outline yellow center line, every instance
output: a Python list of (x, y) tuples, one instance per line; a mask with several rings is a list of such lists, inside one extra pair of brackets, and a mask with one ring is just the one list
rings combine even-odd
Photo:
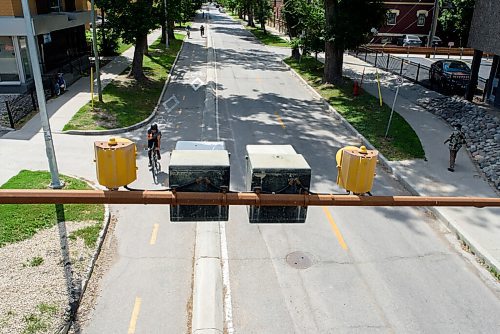
[(134, 306), (129, 325), (128, 334), (133, 334), (135, 333), (137, 321), (139, 314), (141, 306), (142, 300), (140, 297), (136, 297)]
[(277, 115), (278, 120), (280, 123), (280, 125), (283, 126), (281, 127), (285, 129), (286, 127), (282, 119), (278, 113), (279, 112), (275, 112), (276, 117)]
[(322, 207), (325, 214), (326, 215), (331, 226), (333, 231), (337, 238), (341, 246), (344, 250), (347, 250), (348, 248), (346, 244), (340, 231), (335, 223), (335, 222), (332, 216), (327, 207)]
[(154, 245), (156, 242), (159, 226), (159, 224), (154, 224), (152, 233), (150, 241), (150, 245)]

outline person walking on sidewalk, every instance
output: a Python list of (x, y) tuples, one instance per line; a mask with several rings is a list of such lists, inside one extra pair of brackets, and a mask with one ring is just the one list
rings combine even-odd
[(449, 166), (448, 171), (453, 172), (454, 172), (455, 162), (457, 154), (457, 153), (462, 146), (462, 145), (466, 143), (465, 136), (464, 132), (462, 131), (462, 127), (459, 123), (455, 125), (455, 130), (450, 136), (444, 143), (445, 144), (449, 142), (449, 149), (450, 155)]
[(200, 28), (201, 36), (202, 37), (204, 37), (204, 32), (205, 28), (202, 24)]

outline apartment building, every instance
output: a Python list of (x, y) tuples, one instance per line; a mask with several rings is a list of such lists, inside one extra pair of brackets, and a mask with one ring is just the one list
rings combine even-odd
[[(30, 11), (33, 19), (32, 25), (36, 36), (39, 58), (39, 65), (43, 74), (48, 75), (62, 69), (65, 65), (83, 59), (88, 60), (89, 51), (85, 36), (85, 27), (90, 21), (90, 14), (86, 0), (29, 0)], [(0, 0), (0, 93), (23, 93), (33, 85), (33, 80), (26, 38), (26, 25), (23, 14), (21, 0)]]

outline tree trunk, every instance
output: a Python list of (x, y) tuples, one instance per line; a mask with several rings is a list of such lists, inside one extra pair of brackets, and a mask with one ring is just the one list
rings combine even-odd
[(147, 46), (147, 34), (135, 38), (136, 40), (133, 60), (130, 72), (129, 72), (128, 76), (133, 78), (138, 81), (143, 81), (147, 79), (143, 71), (143, 63), (144, 51)]
[(342, 73), (343, 59), (344, 49), (335, 45), (335, 43), (328, 40), (325, 44), (325, 60), (323, 80), (324, 83), (336, 84), (340, 84), (342, 81)]
[(254, 18), (254, 11), (253, 4), (251, 0), (249, 0), (248, 3), (248, 7), (247, 11), (248, 15), (248, 26), (255, 27)]
[(175, 27), (175, 23), (172, 18), (171, 20), (168, 21), (168, 35), (170, 40), (176, 40), (174, 31)]
[(334, 34), (334, 25), (337, 20), (338, 4), (338, 0), (325, 0), (325, 13), (327, 37), (325, 41), (325, 61), (323, 79), (324, 83), (338, 84), (342, 82), (342, 68), (344, 47), (335, 43)]
[(296, 48), (292, 48), (292, 58), (296, 59), (294, 60), (299, 60), (301, 55), (300, 56), (300, 51), (298, 47), (294, 47)]
[(166, 42), (166, 37), (165, 30), (166, 32), (165, 22), (162, 22), (161, 27), (162, 32), (161, 33), (161, 38), (160, 42), (161, 44), (165, 44)]
[(265, 33), (266, 31), (265, 24), (265, 20), (261, 19), (263, 20), (260, 20), (260, 24), (261, 28)]

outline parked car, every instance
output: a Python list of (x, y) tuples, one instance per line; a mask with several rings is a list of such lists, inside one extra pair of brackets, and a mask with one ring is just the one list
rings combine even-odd
[[(433, 36), (433, 41), (431, 45), (433, 47), (435, 47), (442, 46), (443, 42), (438, 36)], [(424, 47), (425, 46), (427, 46), (428, 37), (425, 37), (422, 39)]]
[(418, 36), (414, 35), (405, 35), (403, 36), (402, 45), (405, 46), (420, 46), (422, 45), (422, 41)]
[(438, 85), (440, 91), (444, 93), (452, 92), (458, 90), (462, 91), (466, 89), (470, 80), (471, 70), (469, 66), (465, 62), (457, 60), (439, 60), (432, 64), (429, 71), (429, 77), (431, 85), (436, 84)]

